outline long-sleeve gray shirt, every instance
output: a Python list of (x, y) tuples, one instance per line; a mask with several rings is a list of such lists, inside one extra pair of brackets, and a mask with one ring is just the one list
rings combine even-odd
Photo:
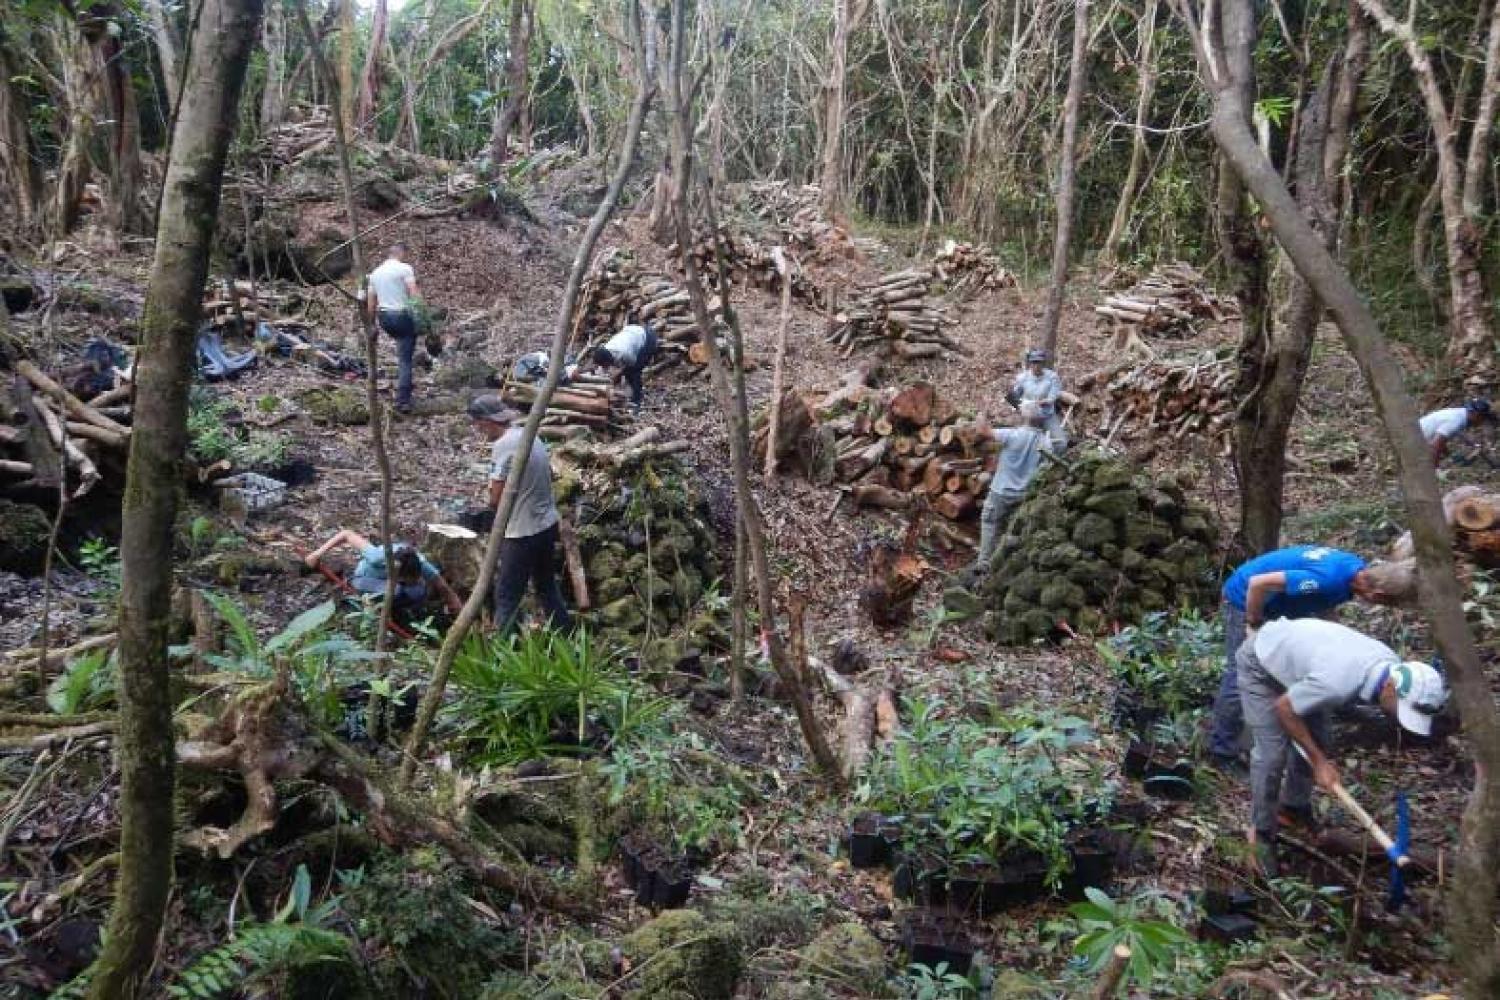
[(1022, 401), (1033, 401), (1038, 403), (1042, 417), (1051, 417), (1054, 413), (1055, 401), (1063, 390), (1060, 378), (1053, 369), (1044, 369), (1041, 375), (1034, 375), (1028, 367), (1018, 375), (1014, 383), (1014, 389), (1019, 392)]

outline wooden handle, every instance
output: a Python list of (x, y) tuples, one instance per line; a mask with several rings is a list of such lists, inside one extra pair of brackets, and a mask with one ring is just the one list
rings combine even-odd
[[(1389, 853), (1395, 845), (1394, 841), (1380, 825), (1353, 797), (1341, 784), (1335, 784), (1332, 789), (1332, 793), (1339, 801), (1361, 824), (1382, 849)], [(1404, 852), (1393, 860), (1398, 867), (1404, 867), (1411, 861)]]

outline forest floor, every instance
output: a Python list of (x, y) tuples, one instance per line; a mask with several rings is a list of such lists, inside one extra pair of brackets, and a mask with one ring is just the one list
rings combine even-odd
[[(948, 624), (940, 608), (944, 582), (968, 557), (937, 552), (908, 629), (877, 631), (856, 601), (872, 541), (900, 537), (906, 518), (886, 511), (827, 516), (835, 495), (790, 472), (760, 486), (777, 573), (809, 597), (808, 634), (814, 656), (840, 640), (853, 641), (877, 670), (894, 669), (906, 708), (929, 701), (947, 718), (993, 704), (1092, 720), (1108, 778), (1115, 781), (1123, 740), (1109, 724), (1113, 691), (1091, 638), (1031, 649), (999, 648), (976, 622)], [(694, 899), (711, 901), (755, 877), (768, 896), (809, 900), (820, 921), (855, 920), (870, 929), (894, 958), (899, 912), (888, 872), (851, 870), (843, 847), (854, 802), (828, 799), (804, 757), (795, 722), (784, 704), (756, 699), (694, 711), (691, 726), (722, 755), (753, 776), (766, 798), (745, 808), (738, 847), (701, 868)], [(413, 218), (382, 233), (405, 241), (427, 302), (449, 310), (450, 348), (418, 377), (419, 399), (464, 393), (475, 362), (502, 372), (519, 353), (547, 346), (579, 222), (543, 192), (532, 198), (538, 222)], [(274, 357), (211, 392), (254, 420), (287, 416), (275, 429), (290, 440), (284, 461), (310, 465), (313, 477), (292, 490), (289, 502), (237, 528), (222, 526), (272, 569), (240, 579), (235, 601), (267, 635), (327, 596), (319, 578), (286, 571), (295, 556), (343, 527), (375, 533), (380, 483), (364, 427), (314, 424), (293, 402), (306, 390), (332, 384), (362, 394), (363, 383)], [(1265, 905), (1261, 941), (1193, 959), (1205, 981), (1226, 966), (1272, 970), (1296, 997), (1413, 996), (1450, 985), (1441, 936), (1441, 892), (1418, 884), (1414, 903), (1398, 916), (1382, 912), (1378, 882), (1320, 894), (1328, 874), (1307, 870), (1306, 896)], [(1400, 504), (1388, 451), (1356, 367), (1331, 327), (1321, 330), (1291, 448), (1286, 537), (1376, 552), (1399, 532)], [(1117, 898), (1160, 896), (1186, 925), (1191, 893), (1235, 870), (1235, 842), (1246, 819), (1247, 788), (1205, 770), (1189, 802), (1146, 799), (1136, 821), (1142, 847), (1114, 890)], [(885, 366), (884, 385), (926, 380), (962, 411), (1004, 416), (1002, 397), (1041, 314), (1041, 294), (1018, 288), (953, 304), (963, 357)], [(397, 537), (421, 538), (424, 526), (475, 502), (484, 486), (486, 449), (460, 411), (399, 418), (391, 423)], [(1414, 842), (1436, 849), (1452, 844), (1470, 767), (1458, 737), (1435, 748), (1405, 748), (1354, 719), (1343, 728), (1358, 744), (1341, 759), (1348, 781), (1367, 790), (1407, 789), (1413, 804)], [(683, 364), (650, 383), (640, 422), (692, 443), (684, 461), (714, 515), (724, 566), (733, 552), (727, 440), (705, 373)], [(1070, 995), (1087, 979), (1068, 954), (1076, 930), (1058, 901), (1044, 901), (985, 921), (983, 942), (999, 996)], [(116, 825), (107, 762), (101, 758), (49, 792), (7, 830), (12, 845), (43, 845), (79, 859), (111, 842)], [(29, 947), (11, 932), (0, 980), (41, 989), (71, 968), (58, 928), (100, 919), (103, 900), (82, 895), (70, 905), (53, 902), (24, 932), (47, 947)], [(1064, 314), (1059, 369), (1065, 386), (1120, 359), (1091, 312), (1100, 292), (1079, 272)], [(192, 929), (202, 899), (250, 876), (249, 869), (202, 863), (185, 868), (165, 957), (170, 966), (215, 939), (213, 930)], [(852, 363), (822, 339), (827, 318), (797, 303), (788, 339), (787, 384), (830, 390)], [(1157, 451), (1154, 468), (1193, 468), (1197, 495), (1227, 524), (1235, 519), (1238, 484), (1217, 445), (1189, 439), (1185, 447)], [(753, 411), (767, 405), (779, 306), (773, 295), (752, 289), (736, 300), (749, 356), (761, 362), (746, 378)], [(63, 572), (53, 642), (82, 638), (103, 614), (99, 582), (85, 573)], [(138, 296), (148, 259), (129, 252), (107, 260), (82, 249), (51, 272)], [(0, 573), (0, 645), (19, 647), (35, 639), (40, 589), (36, 582)], [(912, 264), (911, 250), (861, 240), (858, 249), (813, 276), (845, 287)], [(355, 357), (361, 354), (349, 309), (327, 288), (300, 289), (312, 303), (313, 335)], [(113, 324), (90, 313), (20, 317), (21, 327), (60, 349)], [(610, 941), (648, 920), (612, 865), (604, 870), (611, 904), (592, 932)], [(627, 247), (649, 266), (669, 272), (668, 252), (648, 239), (645, 218), (633, 214), (609, 226), (600, 248)], [(768, 946), (738, 995), (769, 997), (809, 972)], [(1422, 651), (1421, 627), (1413, 614), (1355, 609), (1347, 620)], [(1151, 344), (1170, 352), (1226, 350), (1238, 331), (1211, 324), (1189, 339)], [(13, 791), (27, 772), (13, 759), (0, 761), (0, 780)], [(837, 732), (842, 711), (831, 697), (818, 699), (827, 732)], [(0, 885), (18, 919), (21, 878)], [(1479, 478), (1473, 466), (1446, 470), (1450, 484)], [(824, 995), (886, 995), (832, 983)], [(382, 343), (383, 367), (393, 370), (388, 341)], [(511, 918), (475, 903), (501, 925)]]

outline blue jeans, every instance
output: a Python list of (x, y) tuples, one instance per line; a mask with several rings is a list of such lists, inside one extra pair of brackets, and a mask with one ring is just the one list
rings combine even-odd
[(1228, 758), (1238, 757), (1241, 734), (1244, 722), (1244, 714), (1238, 683), (1236, 653), (1245, 640), (1245, 612), (1226, 601), (1221, 605), (1221, 616), (1225, 632), (1225, 668), (1220, 687), (1213, 706), (1210, 751), (1216, 756)]
[[(428, 585), (425, 581), (412, 584), (397, 584), (393, 597), (393, 608), (401, 610), (414, 610), (421, 607), (426, 602), (428, 594)], [(352, 588), (361, 593), (383, 598), (387, 584), (386, 578), (371, 576), (355, 576), (350, 581)]]
[(417, 338), (417, 332), (415, 318), (410, 310), (389, 310), (381, 309), (378, 314), (380, 326), (396, 342), (398, 361), (398, 381), (396, 393), (397, 406), (409, 406), (412, 399), (413, 375), (413, 362)]

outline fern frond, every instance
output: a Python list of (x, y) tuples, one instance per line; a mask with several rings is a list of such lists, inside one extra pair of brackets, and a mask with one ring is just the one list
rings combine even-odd
[(248, 981), (319, 961), (348, 962), (353, 957), (350, 941), (341, 934), (303, 924), (271, 923), (241, 926), (235, 938), (205, 953), (180, 973), (166, 993), (174, 1000), (214, 1000), (242, 987)]

